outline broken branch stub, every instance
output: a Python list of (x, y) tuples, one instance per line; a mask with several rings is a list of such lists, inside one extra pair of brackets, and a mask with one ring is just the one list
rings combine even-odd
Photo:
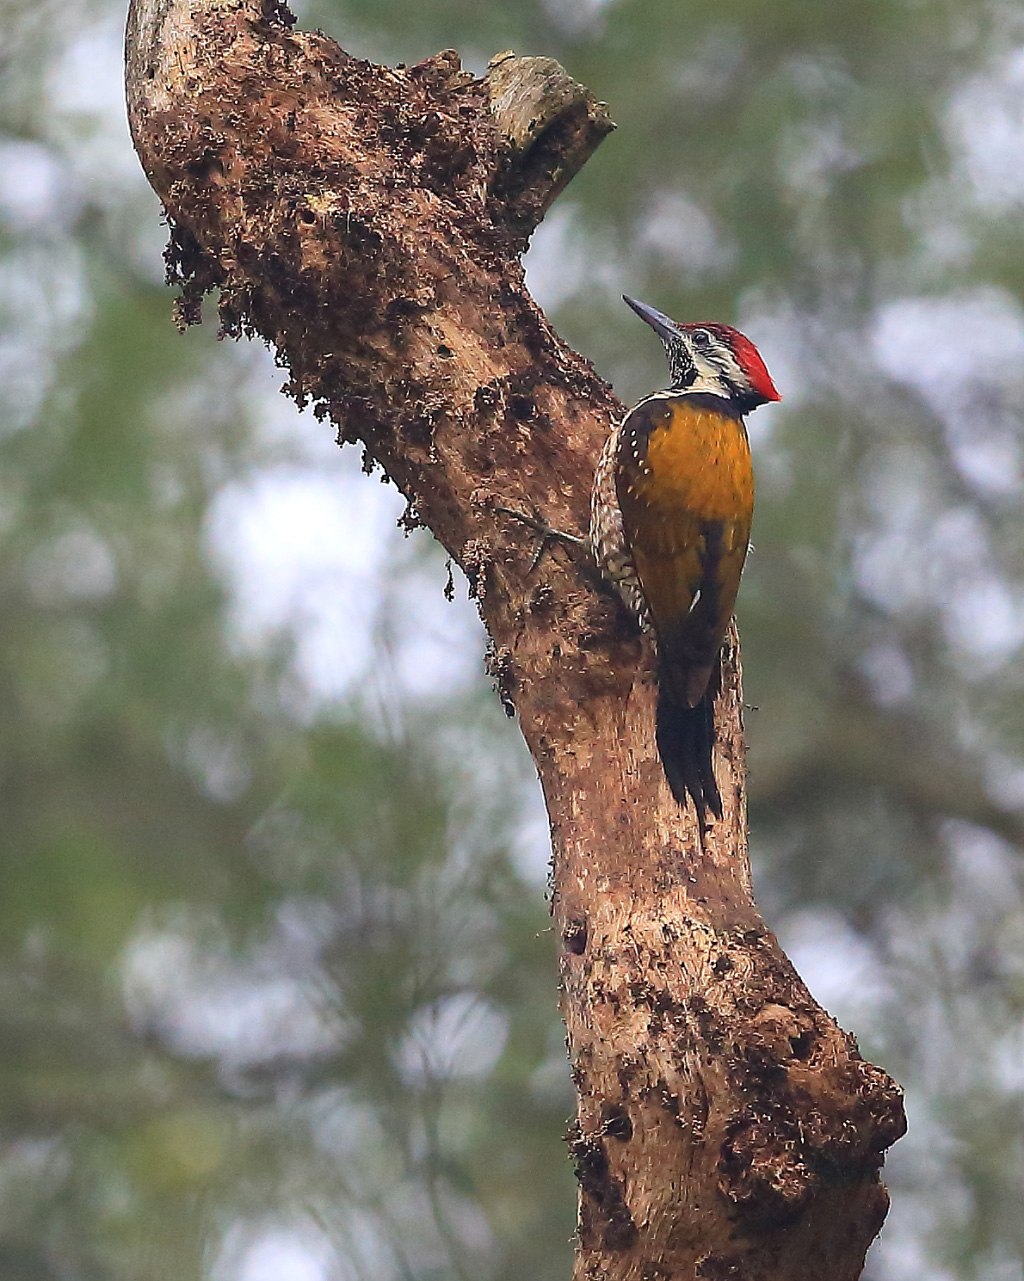
[(756, 913), (747, 863), (739, 654), (731, 633), (716, 710), (723, 817), (700, 843), (692, 813), (679, 810), (665, 785), (655, 746), (652, 653), (610, 597), (595, 587), (577, 551), (554, 545), (532, 565), (533, 533), (500, 510), (512, 506), (564, 531), (585, 531), (594, 462), (621, 406), (586, 361), (563, 344), (526, 292), (519, 257), (529, 230), (611, 125), (599, 104), (548, 60), (499, 58), (482, 82), (467, 75), (450, 51), (403, 70), (356, 60), (324, 35), (299, 31), (277, 0), (132, 0), (127, 33), (127, 90), (133, 140), (173, 226), (168, 268), (182, 288), (181, 319), (195, 321), (203, 294), (216, 288), (224, 332), (262, 336), (289, 370), (288, 392), (334, 422), (342, 439), (359, 441), (468, 575), (491, 639), (502, 701), (516, 712), (539, 773), (552, 826), (554, 918), (561, 942), (562, 1004), (579, 1107), (571, 1146), (581, 1189), (577, 1279), (738, 1278), (750, 1281), (853, 1281), (886, 1210), (878, 1167), (904, 1123), (898, 1090), (814, 1002)]
[(538, 224), (553, 201), (576, 174), (604, 138), (615, 128), (606, 108), (587, 88), (576, 81), (553, 59), (544, 57), (518, 57), (507, 51), (492, 58), (486, 77), (490, 108), (499, 131), (509, 142), (513, 158), (498, 176), (493, 190), (505, 204), (508, 215), (526, 235)]

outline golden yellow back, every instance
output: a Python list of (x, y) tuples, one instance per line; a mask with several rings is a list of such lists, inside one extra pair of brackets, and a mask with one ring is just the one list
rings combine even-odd
[(733, 611), (749, 540), (754, 498), (754, 484), (749, 445), (742, 418), (728, 401), (714, 395), (661, 394), (641, 403), (626, 417), (619, 434), (617, 491), (624, 532), (653, 623), (668, 676), (692, 707), (701, 697)]

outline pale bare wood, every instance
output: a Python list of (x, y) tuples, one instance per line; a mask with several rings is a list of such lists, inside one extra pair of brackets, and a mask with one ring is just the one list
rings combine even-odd
[(358, 441), (407, 496), (413, 518), (428, 526), (468, 574), (493, 644), (491, 664), (501, 696), (515, 711), (537, 765), (551, 821), (555, 920), (561, 940), (562, 1003), (579, 1106), (572, 1147), (581, 1189), (576, 1277), (611, 1281), (740, 1277), (747, 1281), (853, 1281), (888, 1205), (878, 1174), (884, 1152), (904, 1129), (900, 1092), (815, 1003), (761, 921), (752, 897), (746, 848), (745, 777), (738, 644), (730, 635), (717, 711), (723, 816), (701, 844), (693, 816), (674, 805), (655, 754), (651, 655), (615, 602), (598, 588), (583, 552), (555, 545), (534, 566), (531, 531), (498, 509), (510, 505), (577, 534), (585, 531), (591, 471), (620, 405), (586, 361), (564, 346), (527, 294), (518, 257), (530, 229), (611, 126), (604, 108), (548, 60), (499, 57), (482, 83), (465, 74), (451, 51), (408, 69), (380, 68), (350, 57), (326, 36), (295, 31), (284, 5), (256, 0), (133, 0), (127, 31), (127, 90), (132, 133), (143, 164), (172, 221), (171, 272), (182, 285), (181, 322), (195, 321), (203, 292), (217, 286), (225, 332), (258, 334), (273, 344), (290, 370), (290, 392), (336, 422), (341, 440)]

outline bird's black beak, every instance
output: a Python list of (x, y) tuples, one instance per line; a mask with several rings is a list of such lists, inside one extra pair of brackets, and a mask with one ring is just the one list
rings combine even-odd
[(622, 298), (638, 316), (654, 329), (659, 336), (665, 342), (677, 340), (680, 336), (680, 328), (672, 319), (654, 308), (623, 293)]

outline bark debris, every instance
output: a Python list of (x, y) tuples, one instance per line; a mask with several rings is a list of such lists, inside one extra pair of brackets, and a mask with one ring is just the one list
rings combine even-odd
[(739, 647), (730, 635), (717, 714), (724, 813), (701, 849), (692, 814), (681, 814), (666, 788), (654, 746), (654, 688), (648, 649), (577, 551), (554, 544), (532, 565), (532, 532), (496, 509), (513, 505), (558, 528), (584, 532), (593, 464), (621, 405), (590, 365), (561, 341), (526, 292), (519, 256), (542, 213), (612, 127), (606, 109), (550, 60), (500, 55), (477, 81), (449, 50), (410, 68), (384, 68), (350, 56), (326, 35), (298, 31), (286, 6), (273, 0), (132, 0), (127, 33), (127, 93), (135, 147), (171, 221), (168, 275), (180, 288), (179, 324), (198, 321), (204, 296), (216, 290), (222, 332), (266, 339), (289, 372), (287, 392), (335, 424), (340, 442), (358, 442), (467, 574), (489, 633), (502, 699), (516, 714), (537, 765), (552, 825), (554, 918), (561, 940), (561, 993), (578, 1108), (569, 1143), (581, 1188), (576, 1280), (853, 1281), (888, 1208), (879, 1174), (884, 1152), (905, 1128), (899, 1089), (813, 1001), (753, 904), (747, 858)]

